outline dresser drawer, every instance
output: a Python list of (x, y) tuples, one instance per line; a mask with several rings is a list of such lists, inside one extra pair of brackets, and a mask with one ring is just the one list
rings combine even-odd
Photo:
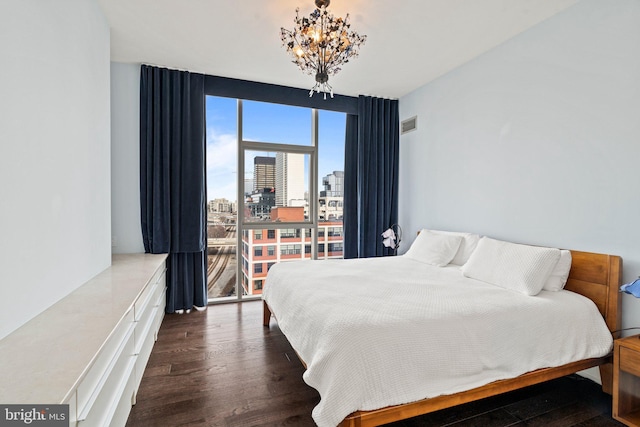
[(164, 288), (165, 284), (165, 274), (166, 268), (163, 264), (156, 272), (134, 304), (134, 310), (135, 320), (138, 321), (142, 317), (149, 307), (154, 305), (155, 298), (159, 288)]
[(143, 376), (143, 374), (155, 343), (155, 334), (149, 333), (141, 345), (136, 358), (135, 375), (135, 391), (137, 392), (139, 386)]
[(166, 300), (166, 288), (167, 287), (163, 286), (155, 304), (156, 310), (155, 314), (153, 331), (154, 335), (154, 340), (157, 340), (159, 330), (165, 314)]
[(121, 397), (116, 406), (110, 422), (109, 427), (125, 427), (130, 413), (135, 393), (135, 379), (134, 375), (131, 375), (128, 380), (125, 386)]
[(118, 358), (127, 350), (131, 356), (133, 353), (133, 348), (129, 349), (125, 348), (130, 340), (133, 344), (134, 323), (133, 318), (133, 311), (129, 310), (122, 320), (115, 329), (100, 351), (95, 361), (77, 388), (77, 409), (79, 413), (86, 414), (92, 405), (101, 389), (114, 368)]
[(69, 427), (76, 427), (77, 425), (77, 409), (76, 405), (77, 399), (75, 389), (74, 391), (69, 398), (68, 396), (68, 398), (62, 403), (64, 404), (68, 404), (69, 406)]
[(619, 361), (621, 370), (625, 371), (637, 376), (640, 376), (640, 352), (624, 347), (620, 347)]
[[(134, 352), (134, 344), (133, 323), (131, 327), (121, 342), (117, 351), (104, 371), (100, 381), (93, 390), (86, 404), (80, 411), (78, 418), (78, 427), (89, 427), (110, 426), (120, 402), (124, 401), (131, 405), (133, 387), (127, 389), (133, 376), (136, 359)], [(80, 390), (87, 391), (84, 382), (78, 389), (80, 397)]]

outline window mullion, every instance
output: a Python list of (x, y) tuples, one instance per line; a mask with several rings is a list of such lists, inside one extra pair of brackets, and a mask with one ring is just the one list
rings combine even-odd
[[(243, 138), (243, 109), (242, 100), (238, 98), (237, 103), (237, 157), (238, 161), (237, 168), (237, 201), (236, 228), (237, 232), (236, 255), (236, 296), (238, 301), (241, 301), (243, 297), (244, 281), (243, 266), (244, 262), (243, 247), (244, 222), (240, 213), (244, 211), (245, 200), (244, 195), (244, 158), (245, 154), (241, 147), (241, 142)], [(249, 252), (246, 256), (249, 257)]]

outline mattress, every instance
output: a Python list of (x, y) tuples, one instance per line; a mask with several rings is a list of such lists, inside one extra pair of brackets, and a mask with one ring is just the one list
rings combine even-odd
[(535, 296), (528, 296), (463, 276), (458, 266), (436, 267), (401, 256), (364, 259), (281, 262), (270, 269), (262, 295), (277, 319), (279, 327), (306, 365), (304, 381), (319, 392), (321, 399), (311, 415), (320, 427), (337, 425), (348, 415), (357, 410), (370, 410), (468, 390), (500, 379), (511, 378), (536, 369), (558, 366), (578, 360), (608, 355), (612, 347), (612, 337), (594, 303), (587, 298), (569, 291), (543, 291)]

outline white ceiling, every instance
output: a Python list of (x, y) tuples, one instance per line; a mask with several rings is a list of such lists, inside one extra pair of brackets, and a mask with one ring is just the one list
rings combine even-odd
[[(359, 57), (345, 65), (340, 73), (329, 79), (336, 93), (354, 96), (360, 94), (392, 98), (400, 97), (457, 67), (574, 4), (577, 0), (334, 0), (328, 10), (337, 16), (351, 15), (352, 30), (368, 36)], [(118, 62), (143, 63), (215, 75), (304, 88), (313, 86), (315, 77), (304, 74), (291, 62), (279, 38), (281, 26), (292, 30), (296, 7), (300, 7), (300, 15), (309, 15), (315, 6), (313, 0), (98, 0), (106, 15), (111, 28), (111, 60)]]

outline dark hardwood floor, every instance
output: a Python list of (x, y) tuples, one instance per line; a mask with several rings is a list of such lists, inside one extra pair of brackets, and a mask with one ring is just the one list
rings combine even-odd
[[(315, 426), (310, 412), (319, 401), (319, 394), (302, 381), (304, 369), (273, 319), (269, 329), (262, 327), (262, 303), (258, 301), (241, 303), (210, 306), (205, 312), (166, 316), (142, 380), (135, 405), (130, 414), (127, 427), (150, 426)], [(416, 426), (476, 426), (480, 427), (533, 426), (555, 427), (570, 426), (622, 426), (611, 418), (611, 396), (604, 394), (596, 383), (578, 376), (570, 376), (555, 381), (392, 424), (393, 427)]]

